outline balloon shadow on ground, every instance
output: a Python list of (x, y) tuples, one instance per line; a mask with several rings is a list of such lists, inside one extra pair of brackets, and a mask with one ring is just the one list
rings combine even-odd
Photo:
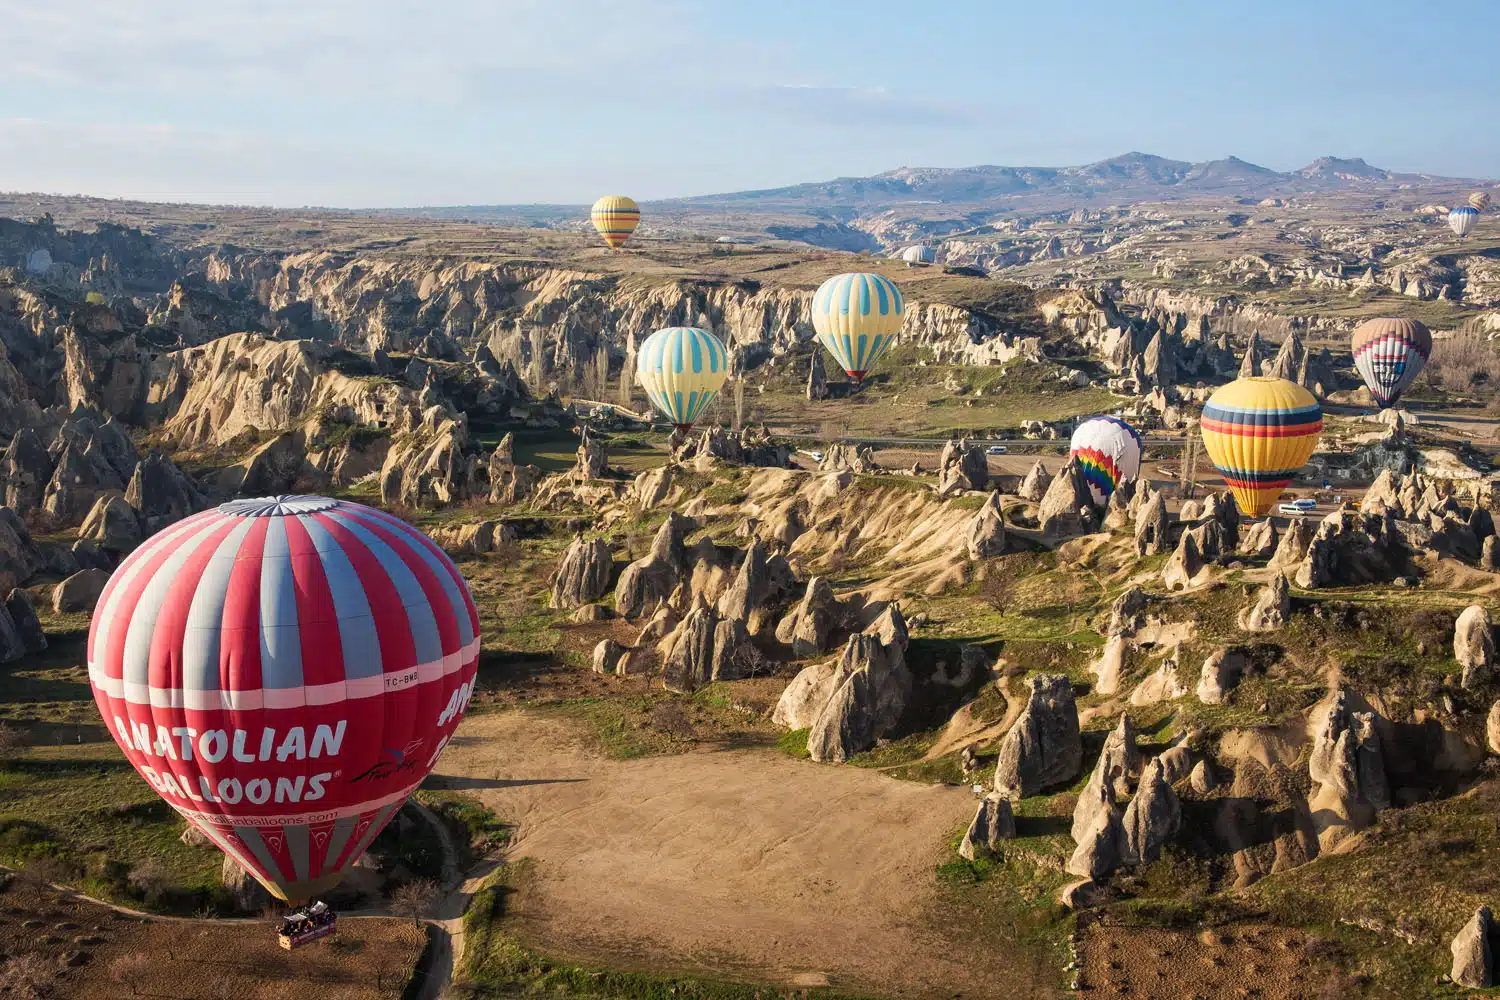
[(576, 783), (588, 780), (583, 778), (531, 779), (481, 778), (462, 776), (434, 775), (429, 777), (424, 787), (437, 790), (491, 789), (561, 783)]

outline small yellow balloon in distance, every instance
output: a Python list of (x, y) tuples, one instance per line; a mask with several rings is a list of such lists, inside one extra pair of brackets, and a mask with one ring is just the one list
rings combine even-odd
[(600, 235), (611, 248), (618, 249), (628, 240), (639, 224), (641, 212), (638, 205), (631, 198), (621, 195), (608, 195), (596, 200), (591, 211), (591, 221)]

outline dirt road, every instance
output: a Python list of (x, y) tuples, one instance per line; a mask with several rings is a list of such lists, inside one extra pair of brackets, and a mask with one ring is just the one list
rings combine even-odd
[(966, 791), (899, 781), (870, 770), (813, 764), (766, 750), (719, 751), (621, 761), (589, 757), (567, 725), (533, 713), (508, 712), (470, 718), (438, 767), (448, 786), (466, 790), (518, 827), (509, 856), (533, 859), (534, 875), (514, 907), (524, 938), (544, 952), (581, 962), (807, 986), (829, 984), (891, 996), (1004, 997), (1046, 995), (1052, 984), (1031, 986), (1028, 960), (1006, 954), (1005, 941), (979, 951), (950, 947), (931, 924), (938, 888), (933, 867), (946, 857), (946, 840), (972, 816), (976, 800)]

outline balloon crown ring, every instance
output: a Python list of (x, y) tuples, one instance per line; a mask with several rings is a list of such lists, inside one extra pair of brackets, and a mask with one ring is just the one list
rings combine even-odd
[(296, 516), (321, 512), (341, 506), (341, 502), (332, 498), (315, 495), (279, 495), (275, 496), (235, 500), (222, 503), (218, 509), (227, 514), (250, 517), (271, 517)]

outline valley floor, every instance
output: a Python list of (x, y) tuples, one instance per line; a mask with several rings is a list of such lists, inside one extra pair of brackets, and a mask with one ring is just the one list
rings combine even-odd
[(517, 826), (508, 858), (529, 863), (530, 877), (508, 910), (528, 946), (580, 964), (657, 970), (889, 996), (1021, 997), (1050, 995), (1059, 985), (1058, 972), (1022, 947), (997, 940), (980, 949), (950, 938), (940, 909), (936, 866), (952, 855), (948, 842), (973, 814), (974, 800), (966, 790), (900, 781), (868, 769), (827, 767), (763, 749), (696, 752), (621, 761), (589, 755), (579, 735), (562, 722), (534, 712), (508, 711), (470, 717), (432, 782), (470, 793)]

